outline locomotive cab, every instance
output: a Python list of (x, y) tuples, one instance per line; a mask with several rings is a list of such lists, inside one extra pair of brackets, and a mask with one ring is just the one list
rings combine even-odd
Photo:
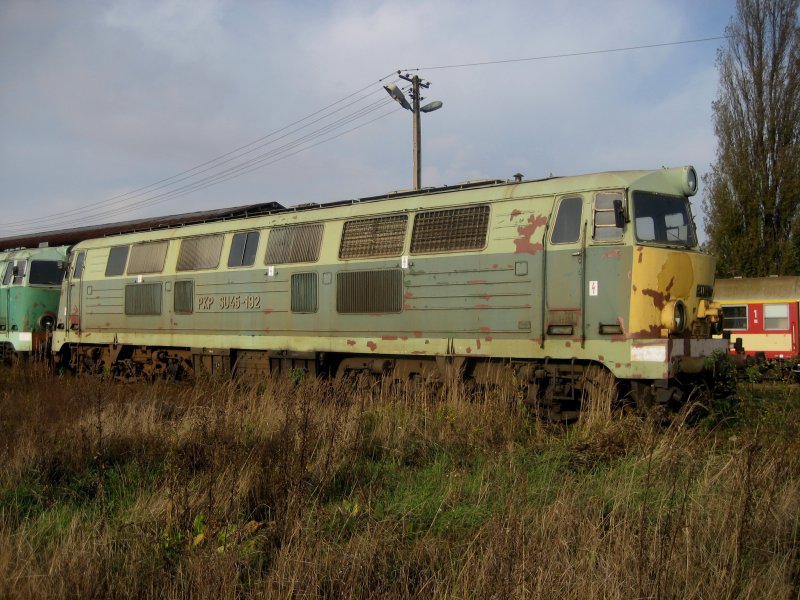
[(27, 355), (32, 352), (46, 354), (49, 350), (50, 339), (55, 323), (59, 300), (61, 282), (64, 274), (65, 247), (46, 248), (21, 249), (0, 253), (0, 344), (5, 358)]

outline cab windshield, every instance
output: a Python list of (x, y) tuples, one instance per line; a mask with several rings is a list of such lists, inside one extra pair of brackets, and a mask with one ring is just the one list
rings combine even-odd
[(690, 213), (688, 198), (680, 196), (672, 196), (647, 192), (638, 191), (633, 193), (633, 210), (637, 242), (675, 246), (692, 247), (696, 245), (694, 226)]

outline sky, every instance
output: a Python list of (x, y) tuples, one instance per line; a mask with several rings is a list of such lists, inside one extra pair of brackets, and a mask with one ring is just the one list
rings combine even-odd
[[(442, 109), (422, 115), (422, 186), (448, 185), (481, 179), (509, 179), (519, 172), (528, 178), (693, 164), (702, 177), (716, 158), (711, 104), (719, 91), (715, 57), (724, 40), (627, 50), (620, 49), (722, 36), (735, 11), (735, 0), (402, 0), (75, 0), (0, 0), (0, 237), (92, 224), (272, 201), (288, 206), (372, 196), (412, 187), (412, 116), (386, 94), (381, 85), (397, 80), (398, 69), (429, 82), (422, 101), (442, 100)], [(695, 221), (702, 230), (702, 187), (694, 202)]]

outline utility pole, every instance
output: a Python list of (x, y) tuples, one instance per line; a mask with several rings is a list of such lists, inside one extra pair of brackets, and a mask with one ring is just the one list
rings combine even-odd
[(398, 76), (412, 85), (410, 93), (412, 102), (409, 104), (402, 92), (396, 85), (391, 83), (384, 86), (388, 93), (406, 109), (412, 111), (413, 149), (413, 189), (417, 190), (421, 189), (421, 127), (420, 112), (432, 112), (442, 107), (442, 101), (434, 101), (420, 108), (421, 97), (420, 88), (428, 89), (431, 83), (422, 81), (418, 75), (401, 74), (398, 70)]

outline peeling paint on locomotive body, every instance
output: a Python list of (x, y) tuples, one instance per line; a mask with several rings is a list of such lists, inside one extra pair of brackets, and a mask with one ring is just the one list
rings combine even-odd
[(42, 248), (20, 249), (0, 252), (0, 344), (15, 352), (25, 353), (37, 350), (44, 350), (56, 321), (64, 263), (67, 255), (67, 247), (46, 247)]
[[(594, 239), (595, 197), (608, 192), (627, 200), (628, 190), (644, 180), (653, 192), (665, 193), (675, 188), (673, 170), (654, 171), (606, 173), (509, 184), (494, 183), (459, 189), (445, 189), (218, 222), (90, 240), (77, 245), (72, 254), (85, 251), (86, 269), (80, 281), (72, 277), (63, 298), (54, 351), (68, 344), (111, 344), (154, 347), (276, 351), (379, 357), (418, 356), (489, 357), (495, 359), (601, 362), (620, 378), (665, 379), (675, 374), (680, 354), (701, 356), (708, 351), (701, 338), (661, 336), (662, 305), (680, 296), (693, 316), (697, 310), (696, 285), (713, 283), (713, 261), (695, 249), (654, 248), (635, 244), (631, 224), (616, 239)], [(298, 226), (320, 227), (317, 252), (300, 260), (273, 263), (268, 260), (272, 236)], [(134, 247), (168, 242), (160, 270), (132, 273), (130, 261), (115, 274), (107, 275), (113, 247)], [(221, 236), (215, 266), (178, 271), (177, 266), (183, 243), (205, 236)], [(343, 254), (342, 241), (347, 224), (375, 220), (373, 235), (380, 239), (370, 254), (354, 257)], [(581, 214), (576, 237), (565, 242), (552, 239), (560, 200), (580, 198)], [(414, 244), (420, 217), (465, 211), (463, 219), (430, 231), (422, 250)], [(235, 238), (249, 232), (259, 234), (251, 264), (227, 268), (234, 258)], [(295, 249), (286, 243), (286, 256), (309, 246), (309, 238), (302, 238)], [(369, 234), (357, 243), (370, 248)]]

